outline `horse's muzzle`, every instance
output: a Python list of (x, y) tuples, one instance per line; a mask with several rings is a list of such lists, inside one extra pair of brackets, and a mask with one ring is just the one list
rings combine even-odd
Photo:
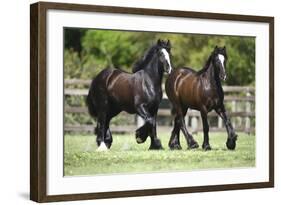
[(173, 70), (171, 66), (170, 65), (166, 71), (169, 75), (172, 71)]

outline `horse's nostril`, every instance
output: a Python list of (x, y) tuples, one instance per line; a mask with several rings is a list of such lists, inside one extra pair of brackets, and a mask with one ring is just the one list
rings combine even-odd
[(172, 71), (172, 67), (169, 66), (167, 72), (169, 75)]

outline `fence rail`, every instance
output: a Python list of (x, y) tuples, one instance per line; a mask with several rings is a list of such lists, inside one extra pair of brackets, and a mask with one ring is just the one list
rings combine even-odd
[[(255, 131), (254, 125), (255, 113), (255, 88), (251, 86), (222, 86), (225, 93), (225, 102), (228, 106), (228, 114), (232, 119), (234, 128), (238, 131), (241, 131), (249, 133)], [(64, 83), (65, 87), (64, 93), (65, 97), (78, 96), (83, 96), (85, 97), (88, 93), (89, 86), (92, 80), (69, 79), (65, 79)], [(191, 132), (202, 131), (202, 125), (201, 121), (200, 112), (193, 110), (189, 110), (186, 117), (186, 122)], [(163, 98), (163, 102), (160, 106), (158, 113), (158, 117), (165, 117), (170, 120), (170, 126), (166, 126), (160, 125), (157, 127), (163, 131), (171, 131), (171, 124), (172, 120), (170, 107), (169, 102), (166, 95), (164, 93)], [(93, 132), (93, 125), (81, 124), (72, 124), (68, 123), (64, 126), (65, 132)], [(135, 130), (138, 125), (142, 124), (142, 119), (139, 117), (137, 117), (134, 124), (130, 125), (122, 126), (111, 126), (111, 131), (113, 132), (122, 133), (131, 132)], [(211, 112), (207, 115), (210, 117), (216, 118), (210, 126), (210, 131), (225, 131), (225, 129), (222, 121), (215, 112)], [(65, 113), (76, 114), (88, 115), (87, 107), (65, 105), (64, 109)], [(121, 115), (127, 116), (129, 115), (123, 112)], [(215, 125), (211, 125), (215, 123), (216, 121)]]
[[(87, 108), (83, 107), (68, 107), (68, 106), (64, 108), (64, 111), (68, 113), (88, 113), (88, 112)], [(231, 117), (255, 117), (255, 113), (253, 112), (231, 112), (227, 114)], [(163, 116), (171, 116), (171, 112), (169, 109), (161, 108), (160, 108), (158, 112), (158, 115)], [(189, 112), (188, 110), (188, 115), (191, 117), (200, 117), (200, 112), (192, 110), (190, 110)], [(209, 113), (208, 112), (208, 116), (212, 116), (213, 117), (218, 115), (213, 111)]]

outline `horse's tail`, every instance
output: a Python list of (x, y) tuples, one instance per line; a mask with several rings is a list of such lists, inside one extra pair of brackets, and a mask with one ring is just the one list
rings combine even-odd
[[(86, 106), (87, 104), (89, 114), (94, 118), (96, 118), (97, 115), (95, 105), (94, 106), (93, 92), (91, 88), (90, 88), (89, 92), (86, 98)], [(94, 134), (97, 134), (97, 126), (94, 130)]]
[(87, 96), (86, 99), (86, 104), (88, 108), (88, 111), (91, 116), (95, 118), (97, 115), (96, 109), (95, 107), (94, 100), (93, 85), (92, 87), (93, 81), (92, 83)]

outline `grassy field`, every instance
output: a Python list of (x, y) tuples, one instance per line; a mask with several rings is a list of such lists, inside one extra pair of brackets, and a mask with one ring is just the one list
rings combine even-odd
[[(96, 144), (94, 135), (65, 135), (64, 144), (64, 176), (83, 175), (87, 175), (121, 173), (134, 173), (176, 171), (206, 169), (229, 168), (240, 167), (251, 167), (255, 166), (255, 136), (238, 133), (239, 137), (237, 143), (236, 151), (231, 151), (227, 150), (225, 145), (226, 139), (226, 133), (210, 133), (210, 143), (212, 147), (211, 151), (204, 151), (200, 148), (195, 150), (188, 150), (183, 136), (181, 136), (181, 144), (184, 150), (176, 151), (170, 151), (167, 145), (170, 135), (161, 133), (159, 134), (164, 150), (156, 151), (148, 151), (150, 141), (149, 137), (146, 143), (140, 145), (136, 143), (134, 135), (114, 135), (111, 149), (106, 152), (96, 152)], [(201, 133), (193, 136), (201, 146), (203, 137)]]

